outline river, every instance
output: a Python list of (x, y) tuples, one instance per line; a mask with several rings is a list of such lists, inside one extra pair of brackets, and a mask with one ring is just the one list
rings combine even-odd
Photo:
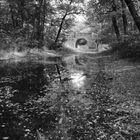
[(111, 55), (106, 56), (90, 54), (73, 54), (63, 57), (53, 57), (37, 60), (32, 59), (28, 60), (20, 61), (9, 60), (1, 61), (0, 68), (0, 140), (33, 140), (41, 137), (47, 140), (123, 140), (136, 140), (140, 139), (140, 94), (139, 96), (140, 88), (140, 68), (138, 64), (134, 62), (130, 62), (127, 60), (121, 60)]

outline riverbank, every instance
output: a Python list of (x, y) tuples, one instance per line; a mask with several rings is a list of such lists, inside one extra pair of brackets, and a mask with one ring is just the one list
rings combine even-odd
[(7, 51), (1, 50), (0, 53), (0, 61), (2, 61), (12, 59), (23, 59), (31, 57), (39, 58), (38, 57), (42, 58), (51, 57), (60, 57), (66, 55), (68, 55), (76, 53), (77, 52), (75, 52), (70, 49), (66, 48), (62, 47), (64, 48), (60, 48), (56, 50), (49, 50), (45, 48), (46, 49), (33, 49), (21, 51), (13, 50)]

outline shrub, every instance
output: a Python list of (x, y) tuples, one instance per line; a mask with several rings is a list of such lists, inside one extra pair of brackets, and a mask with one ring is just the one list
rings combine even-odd
[(132, 36), (128, 36), (124, 38), (119, 42), (115, 42), (110, 44), (110, 48), (111, 47), (113, 52), (117, 52), (121, 58), (139, 58), (140, 56), (140, 42), (137, 37)]

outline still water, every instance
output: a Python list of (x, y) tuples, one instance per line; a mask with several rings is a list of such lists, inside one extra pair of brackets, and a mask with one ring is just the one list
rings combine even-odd
[[(1, 61), (0, 70), (0, 140), (34, 140), (38, 138), (40, 140), (38, 135), (47, 140), (92, 140), (96, 139), (107, 140), (119, 140), (137, 138), (134, 134), (138, 132), (139, 127), (131, 128), (130, 123), (137, 120), (136, 115), (135, 116), (121, 107), (122, 103), (122, 99), (117, 96), (118, 88), (114, 87), (114, 81), (118, 76), (114, 71), (112, 64), (113, 58), (111, 57), (101, 57), (97, 57), (86, 55), (73, 55), (65, 57), (54, 57), (41, 60), (17, 61)], [(131, 130), (130, 134), (125, 130)]]

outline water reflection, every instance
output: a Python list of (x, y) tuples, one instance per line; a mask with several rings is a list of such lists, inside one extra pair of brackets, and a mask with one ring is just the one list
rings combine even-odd
[(84, 68), (86, 65), (87, 61), (84, 56), (77, 55), (74, 55), (70, 56), (63, 58), (63, 62), (66, 63), (65, 68), (68, 69), (69, 73), (69, 75), (70, 83), (75, 90), (82, 91), (85, 89), (86, 76), (85, 73)]
[[(2, 121), (0, 123), (0, 128), (2, 133), (0, 135), (0, 139), (4, 139), (6, 137), (12, 140), (27, 140), (25, 139), (33, 140), (37, 130), (43, 131), (49, 135), (50, 140), (61, 140), (63, 135), (67, 134), (71, 135), (72, 140), (77, 140), (73, 137), (77, 137), (77, 139), (82, 139), (79, 137), (84, 137), (83, 133), (78, 131), (89, 131), (88, 125), (88, 117), (86, 116), (90, 111), (91, 105), (98, 103), (98, 106), (100, 106), (100, 98), (109, 98), (109, 96), (105, 93), (101, 95), (100, 94), (101, 89), (97, 91), (96, 95), (100, 95), (97, 103), (97, 97), (91, 94), (92, 92), (90, 90), (90, 94), (86, 94), (87, 80), (89, 81), (88, 85), (89, 85), (96, 91), (94, 88), (94, 82), (93, 72), (95, 68), (90, 63), (85, 56), (74, 56), (74, 55), (66, 58), (62, 58), (62, 63), (58, 63), (61, 59), (55, 59), (47, 58), (53, 64), (43, 63), (42, 61), (31, 63), (26, 62), (18, 63), (14, 65), (3, 66), (0, 71), (1, 75), (0, 91), (2, 103), (0, 99), (0, 117)], [(81, 128), (85, 125), (88, 128)], [(96, 115), (92, 117), (95, 120)], [(58, 136), (61, 132), (62, 136)], [(77, 125), (74, 128), (74, 123)], [(95, 109), (96, 111), (96, 106), (93, 106)], [(89, 98), (90, 95), (93, 99)], [(10, 118), (6, 117), (10, 115)], [(92, 130), (90, 133), (93, 134)], [(83, 122), (81, 124), (78, 122)], [(90, 136), (88, 139), (90, 140)]]
[(79, 55), (73, 55), (63, 58), (63, 62), (67, 63), (67, 66), (70, 68), (74, 66), (77, 67), (81, 67), (85, 65), (86, 65), (87, 61), (86, 57)]
[(84, 84), (86, 77), (83, 72), (84, 71), (78, 71), (76, 72), (72, 74), (71, 74), (70, 78), (72, 79), (71, 82), (72, 80), (73, 87), (79, 90), (79, 89), (83, 88), (85, 83)]
[(79, 65), (83, 65), (79, 60), (77, 55), (76, 57), (75, 55), (75, 64)]
[[(97, 139), (101, 140), (103, 139), (107, 140), (114, 139), (122, 140), (119, 136), (121, 132), (125, 132), (126, 127), (124, 125), (128, 124), (128, 122), (123, 123), (123, 120), (130, 119), (130, 113), (124, 110), (118, 111), (119, 102), (113, 99), (113, 95), (110, 91), (111, 83), (113, 78), (106, 72), (106, 66), (105, 61), (101, 58), (94, 60), (90, 59), (86, 56), (76, 56), (74, 55), (69, 57), (53, 59), (49, 58), (49, 62), (53, 62), (51, 64), (45, 63), (46, 60), (39, 62), (30, 63), (24, 62), (14, 65), (10, 64), (6, 66), (1, 65), (0, 74), (0, 139), (21, 140), (35, 140), (37, 132), (46, 136), (46, 139), (53, 140), (90, 140)], [(128, 139), (133, 139), (130, 135)]]

